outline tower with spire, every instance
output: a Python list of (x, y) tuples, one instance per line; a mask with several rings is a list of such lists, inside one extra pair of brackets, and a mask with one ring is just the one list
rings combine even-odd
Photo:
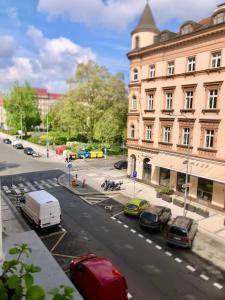
[(154, 40), (154, 38), (159, 32), (159, 31), (156, 25), (152, 12), (148, 0), (138, 24), (131, 34), (132, 38), (132, 50), (138, 48), (144, 47), (153, 44)]

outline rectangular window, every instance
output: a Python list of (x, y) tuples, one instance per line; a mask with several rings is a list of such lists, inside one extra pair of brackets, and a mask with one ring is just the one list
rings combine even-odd
[(154, 98), (153, 94), (149, 94), (151, 95), (148, 95), (148, 110), (153, 110), (153, 106)]
[(219, 68), (221, 63), (221, 52), (214, 52), (216, 53), (212, 53), (212, 68)]
[(167, 75), (170, 75), (168, 76), (173, 75), (174, 75), (175, 67), (174, 61), (170, 61), (172, 62), (168, 62), (167, 71)]
[(185, 96), (185, 109), (192, 109), (193, 105), (193, 91), (186, 91)]
[(216, 109), (217, 107), (217, 106), (218, 90), (216, 89), (212, 89), (214, 90), (209, 90), (208, 93), (208, 109)]
[(166, 93), (166, 98), (165, 109), (167, 110), (171, 110), (172, 108), (172, 95), (173, 97), (172, 93)]
[(155, 65), (150, 65), (149, 70), (149, 76), (150, 78), (154, 78), (155, 76)]
[(132, 100), (132, 110), (137, 110), (137, 101), (136, 97), (133, 97)]
[(135, 138), (135, 127), (132, 125), (130, 129), (130, 138)]
[(150, 126), (146, 126), (146, 140), (150, 141), (152, 138), (152, 127)]
[(171, 128), (169, 127), (164, 127), (163, 130), (163, 142), (168, 143), (170, 142), (170, 138)]
[(213, 148), (214, 140), (214, 130), (205, 130), (205, 148)]
[(184, 145), (189, 145), (190, 141), (190, 128), (183, 128), (183, 142), (182, 140), (183, 144)]
[(195, 70), (196, 61), (195, 57), (189, 57), (188, 60), (187, 71), (190, 72), (194, 72)]

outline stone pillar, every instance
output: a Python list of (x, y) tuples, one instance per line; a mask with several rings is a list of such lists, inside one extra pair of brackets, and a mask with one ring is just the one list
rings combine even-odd
[(194, 199), (198, 198), (197, 197), (197, 190), (198, 182), (198, 178), (193, 176), (190, 176), (190, 185), (189, 192), (188, 196)]
[(160, 168), (156, 166), (154, 166), (152, 165), (151, 181), (151, 183), (155, 185), (159, 185), (159, 172)]
[(223, 208), (225, 208), (225, 185), (221, 184), (222, 183), (213, 182), (213, 192), (212, 199), (211, 203), (216, 206)]
[(170, 187), (175, 191), (176, 190), (177, 180), (177, 172), (175, 171), (170, 170)]

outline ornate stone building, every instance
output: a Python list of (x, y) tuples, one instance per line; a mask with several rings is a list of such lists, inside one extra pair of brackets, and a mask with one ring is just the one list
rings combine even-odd
[(176, 191), (183, 193), (186, 174), (188, 174), (189, 189), (188, 194), (191, 199), (210, 205), (224, 208), (225, 204), (225, 55), (225, 4), (218, 6), (211, 16), (198, 22), (188, 21), (181, 25), (179, 32), (175, 33), (168, 30), (159, 31), (154, 20), (149, 4), (147, 3), (138, 25), (131, 34), (132, 42), (132, 50), (127, 54), (130, 61), (129, 104), (128, 119), (128, 175), (137, 170), (137, 178), (142, 181), (154, 185), (169, 185)]

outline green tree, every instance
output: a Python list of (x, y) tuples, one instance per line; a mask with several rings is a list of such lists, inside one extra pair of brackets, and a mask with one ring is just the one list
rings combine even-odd
[(25, 82), (25, 86), (19, 86), (19, 84), (15, 83), (11, 90), (9, 94), (5, 99), (4, 103), (4, 107), (6, 111), (7, 124), (9, 124), (17, 130), (21, 128), (21, 113), (22, 115), (22, 126), (25, 133), (29, 130), (34, 126), (40, 125), (41, 122), (40, 115), (38, 108), (38, 102), (37, 98), (28, 82)]
[(75, 133), (86, 136), (89, 142), (91, 142), (95, 139), (103, 141), (111, 140), (110, 141), (120, 140), (126, 126), (127, 102), (127, 93), (123, 79), (122, 74), (111, 75), (106, 68), (98, 65), (94, 61), (90, 61), (86, 64), (79, 64), (77, 68), (75, 76), (68, 81), (69, 86), (69, 90), (62, 101), (54, 106), (51, 111), (52, 126), (71, 133)]

